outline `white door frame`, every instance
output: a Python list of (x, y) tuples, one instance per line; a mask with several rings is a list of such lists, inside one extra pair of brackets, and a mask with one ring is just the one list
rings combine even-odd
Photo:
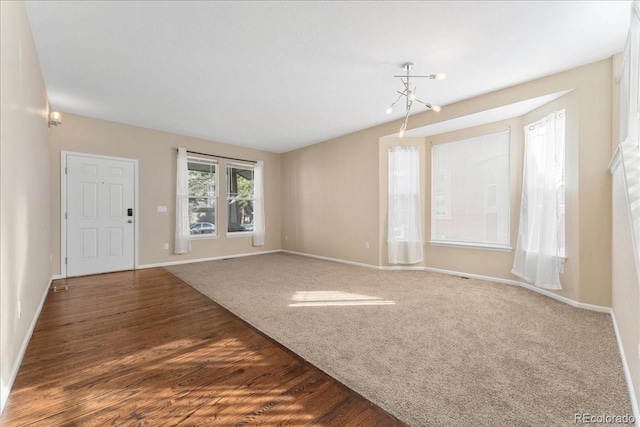
[(67, 155), (73, 155), (93, 158), (102, 159), (132, 162), (134, 166), (134, 271), (139, 268), (139, 196), (138, 165), (138, 159), (132, 159), (68, 151), (61, 151), (60, 173), (61, 177), (61, 185), (60, 189), (61, 193), (60, 214), (60, 228), (61, 232), (60, 239), (60, 275), (63, 279), (67, 277), (67, 269), (66, 258), (67, 254), (66, 223), (65, 216), (67, 201), (67, 194), (66, 190), (67, 178), (66, 170), (67, 164)]

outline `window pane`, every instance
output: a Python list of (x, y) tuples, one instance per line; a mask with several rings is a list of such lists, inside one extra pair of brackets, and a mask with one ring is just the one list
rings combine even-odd
[(215, 187), (216, 181), (215, 172), (216, 164), (208, 164), (192, 162), (188, 162), (189, 178), (189, 195), (194, 196), (215, 197)]
[(246, 200), (232, 199), (228, 201), (228, 231), (232, 232), (253, 231), (253, 200)]
[(189, 197), (189, 214), (191, 234), (215, 234), (216, 232), (215, 224), (216, 220), (215, 207), (215, 199), (193, 197)]
[(253, 181), (254, 177), (253, 173), (253, 169), (249, 169), (233, 167), (228, 167), (228, 177), (227, 190), (229, 198), (235, 197), (248, 198), (253, 198)]
[(510, 241), (509, 230), (509, 132), (503, 132), (450, 143), (434, 145), (432, 151), (433, 172), (432, 205), (432, 240), (450, 242), (509, 245)]
[(196, 160), (190, 159), (187, 164), (189, 176), (189, 209), (190, 231), (190, 235), (211, 234), (216, 234), (216, 179), (217, 163), (200, 159)]

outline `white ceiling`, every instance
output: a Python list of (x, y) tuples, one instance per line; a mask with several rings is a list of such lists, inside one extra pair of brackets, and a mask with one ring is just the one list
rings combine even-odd
[(53, 109), (274, 152), (284, 152), (402, 117), (401, 108), (391, 117), (384, 113), (402, 84), (393, 75), (402, 73), (401, 64), (410, 60), (415, 63), (414, 74), (447, 72), (446, 81), (417, 80), (419, 98), (430, 103), (444, 105), (605, 58), (623, 50), (629, 23), (630, 1), (563, 1), (281, 2), (152, 2), (28, 1), (26, 5), (50, 101)]

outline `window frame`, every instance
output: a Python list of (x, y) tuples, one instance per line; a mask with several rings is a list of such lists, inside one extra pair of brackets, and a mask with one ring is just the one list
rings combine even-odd
[[(226, 163), (226, 189), (225, 206), (227, 219), (226, 230), (226, 236), (231, 238), (236, 237), (253, 236), (253, 230), (249, 231), (229, 231), (229, 205), (232, 200), (250, 200), (253, 206), (255, 202), (255, 164), (232, 162)], [(248, 197), (230, 196), (231, 169), (235, 169), (252, 170), (252, 176), (253, 190), (252, 197)]]
[[(214, 232), (210, 234), (190, 234), (189, 237), (192, 240), (197, 240), (216, 239), (220, 236), (218, 232), (219, 228), (218, 202), (219, 190), (219, 163), (217, 160), (190, 155), (187, 155), (187, 170), (189, 173), (189, 163), (197, 163), (205, 165), (213, 165), (215, 177), (214, 184), (214, 196), (198, 196), (192, 195), (190, 191), (188, 197), (188, 203), (193, 198), (205, 198), (210, 200), (213, 199), (214, 217)], [(191, 215), (191, 209), (189, 204), (189, 215)]]
[[(433, 144), (431, 148), (431, 193), (430, 202), (431, 232), (429, 244), (433, 246), (453, 247), (475, 249), (503, 252), (511, 252), (513, 249), (511, 245), (511, 169), (511, 130), (494, 132), (462, 139)], [(451, 196), (446, 194), (446, 191), (451, 191), (452, 181), (454, 180), (453, 173), (440, 170), (438, 172), (445, 187), (445, 193), (440, 192), (436, 193), (435, 190), (436, 171), (434, 167), (434, 150), (444, 145), (453, 144), (467, 143), (475, 139), (507, 134), (506, 170), (507, 174), (505, 191), (507, 196), (506, 205), (506, 212), (507, 222), (506, 226), (507, 234), (507, 243), (498, 243), (471, 241), (445, 240), (433, 238), (436, 230), (436, 220), (449, 220), (453, 218), (452, 209), (453, 200)], [(486, 231), (486, 223), (487, 205), (487, 194), (489, 185), (497, 187), (498, 182), (490, 183), (487, 181), (483, 190), (483, 208), (484, 210), (483, 231)], [(436, 215), (435, 210), (435, 197), (438, 195), (444, 196), (446, 213), (442, 214)], [(496, 191), (496, 201), (499, 195)]]

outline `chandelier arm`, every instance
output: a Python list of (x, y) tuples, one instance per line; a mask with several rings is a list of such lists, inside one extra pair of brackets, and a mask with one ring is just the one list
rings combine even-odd
[(408, 77), (413, 78), (423, 78), (436, 79), (436, 75), (434, 74), (430, 74), (432, 75), (409, 75), (411, 76), (403, 75), (395, 75), (392, 77), (400, 78), (404, 78)]
[(396, 100), (394, 101), (392, 105), (395, 105), (401, 98), (404, 94), (399, 92), (399, 91), (396, 92), (400, 94)]
[(410, 111), (409, 109), (406, 113), (405, 117), (401, 126), (401, 131), (403, 134), (406, 129), (408, 123), (408, 119)]

